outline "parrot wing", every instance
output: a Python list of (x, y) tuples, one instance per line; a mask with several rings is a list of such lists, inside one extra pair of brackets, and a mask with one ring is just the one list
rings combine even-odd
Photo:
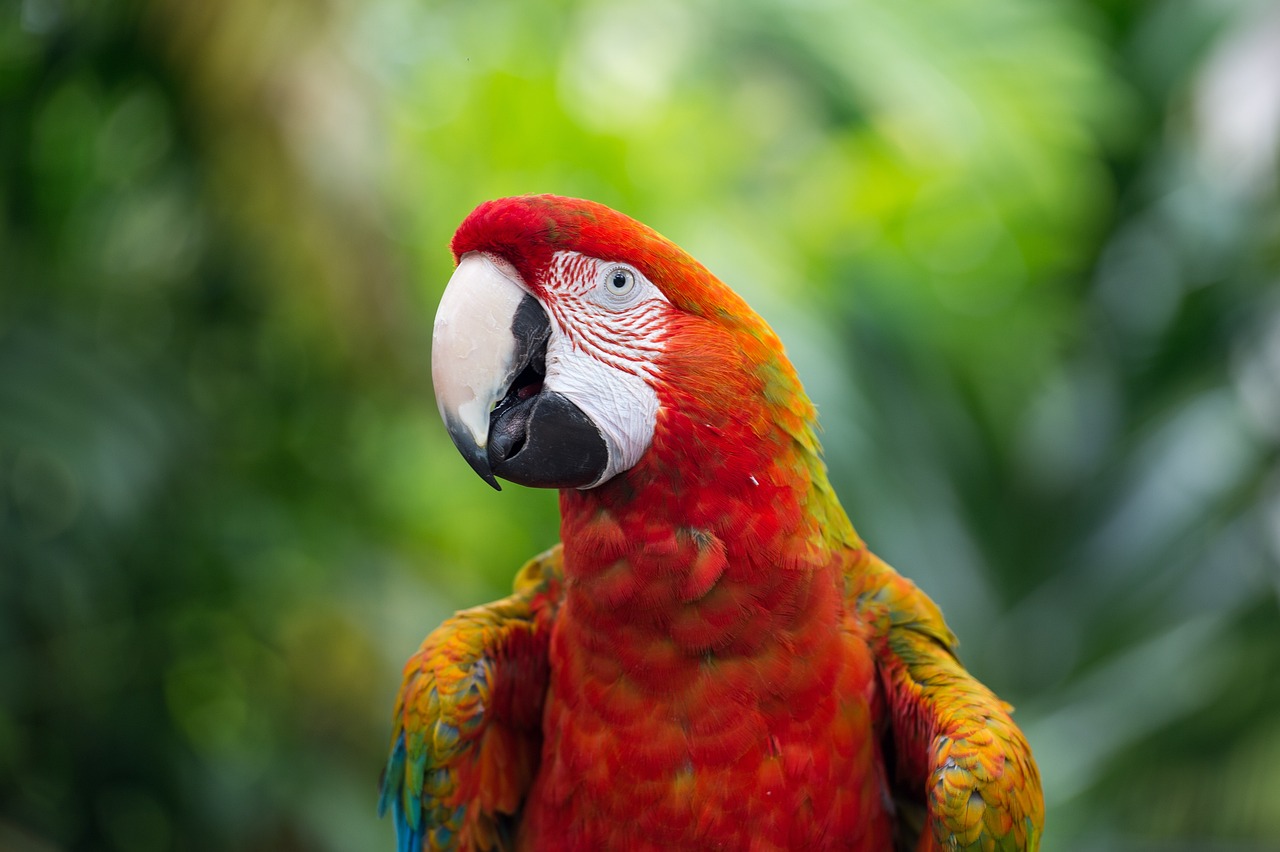
[(1037, 850), (1043, 823), (1043, 802), (1039, 775), (1026, 740), (1011, 718), (1011, 708), (964, 670), (956, 655), (957, 642), (936, 606), (920, 589), (865, 549), (849, 574), (851, 601), (873, 633), (868, 639), (875, 652), (889, 725), (887, 754), (896, 755), (896, 788), (901, 794), (900, 819), (909, 819), (924, 806), (916, 852), (972, 850), (978, 852)]
[(383, 777), (379, 811), (393, 813), (401, 852), (442, 849), (510, 849), (515, 820), (536, 771), (541, 742), (540, 725), (548, 678), (548, 640), (562, 592), (562, 559), (559, 545), (527, 563), (516, 577), (513, 595), (494, 603), (459, 612), (431, 633), (406, 665), (394, 715), (391, 753)]

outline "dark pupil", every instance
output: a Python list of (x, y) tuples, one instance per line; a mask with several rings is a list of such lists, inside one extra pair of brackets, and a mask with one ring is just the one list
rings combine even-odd
[(616, 289), (621, 289), (625, 287), (627, 283), (625, 273), (621, 272), (615, 272), (612, 278), (611, 285)]

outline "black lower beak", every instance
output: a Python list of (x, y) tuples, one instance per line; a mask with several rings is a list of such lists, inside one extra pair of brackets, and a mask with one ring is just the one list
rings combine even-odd
[(566, 397), (554, 391), (541, 391), (505, 409), (496, 409), (490, 423), (488, 446), (488, 464), (493, 474), (516, 483), (534, 487), (579, 488), (593, 484), (603, 475), (608, 464), (608, 449), (600, 430), (583, 412)]
[(608, 462), (608, 450), (600, 430), (581, 410), (562, 394), (544, 388), (546, 349), (550, 334), (549, 320), (536, 300), (527, 295), (521, 303), (511, 326), (520, 370), (505, 394), (490, 414), (487, 448), (487, 466), (491, 474), (525, 486), (560, 488), (582, 487), (594, 483), (604, 472)]

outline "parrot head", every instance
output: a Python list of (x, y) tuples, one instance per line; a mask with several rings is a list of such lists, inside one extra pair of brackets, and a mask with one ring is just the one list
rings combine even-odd
[(432, 375), (438, 406), (454, 443), (473, 469), (496, 489), (498, 477), (527, 486), (590, 490), (635, 469), (688, 469), (690, 462), (718, 477), (734, 471), (747, 478), (753, 462), (743, 454), (769, 451), (768, 436), (816, 447), (811, 430), (813, 412), (773, 331), (733, 292), (683, 250), (648, 227), (599, 203), (542, 194), (481, 203), (460, 225), (451, 244), (458, 265), (442, 296), (433, 328)]

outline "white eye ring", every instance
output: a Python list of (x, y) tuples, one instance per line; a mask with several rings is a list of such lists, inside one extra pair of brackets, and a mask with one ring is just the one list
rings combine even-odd
[(613, 299), (623, 299), (630, 295), (636, 287), (636, 274), (631, 269), (621, 266), (616, 266), (609, 269), (605, 274), (603, 281), (605, 290)]

